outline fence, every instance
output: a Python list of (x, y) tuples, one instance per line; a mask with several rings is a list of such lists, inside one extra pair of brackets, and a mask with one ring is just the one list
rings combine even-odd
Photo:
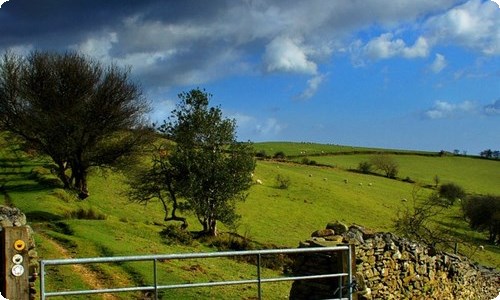
[[(339, 246), (312, 248), (282, 249), (219, 252), (205, 253), (172, 254), (158, 255), (132, 256), (71, 259), (66, 259), (44, 260), (40, 261), (40, 289), (41, 299), (44, 300), (49, 297), (61, 296), (129, 292), (146, 291), (154, 293), (154, 299), (158, 299), (158, 291), (168, 289), (205, 287), (229, 285), (256, 284), (257, 286), (258, 299), (262, 299), (261, 284), (274, 282), (334, 278), (347, 279), (347, 286), (342, 287), (342, 280), (339, 280), (340, 299), (352, 299), (352, 248), (346, 245)], [(52, 266), (84, 264), (132, 262), (134, 261), (152, 261), (153, 285), (149, 286), (129, 287), (114, 288), (87, 290), (47, 291), (45, 286), (46, 278), (46, 266)], [(238, 280), (234, 281), (226, 281), (159, 285), (158, 280), (157, 265), (158, 261), (169, 260), (178, 260), (202, 258), (227, 257), (235, 257), (238, 256), (255, 256), (256, 260), (257, 274), (256, 278)], [(343, 251), (348, 254), (347, 270), (337, 273), (314, 275), (265, 278), (261, 278), (261, 255), (268, 255), (323, 252), (334, 252), (336, 251)], [(343, 298), (342, 292), (343, 288), (347, 288), (347, 298)]]

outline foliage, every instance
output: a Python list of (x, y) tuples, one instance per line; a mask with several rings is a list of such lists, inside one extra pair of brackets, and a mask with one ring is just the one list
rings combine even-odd
[(34, 52), (24, 58), (7, 52), (0, 61), (0, 126), (23, 140), (27, 144), (26, 148), (32, 149), (51, 158), (56, 165), (57, 175), (63, 183), (65, 188), (77, 189), (82, 199), (88, 196), (87, 176), (91, 167), (114, 167), (125, 157), (130, 158), (148, 139), (147, 130), (142, 123), (142, 117), (148, 107), (140, 92), (139, 87), (130, 81), (129, 73), (114, 66), (105, 68), (98, 62), (76, 53), (57, 54), (46, 52)]
[(176, 244), (187, 245), (191, 245), (193, 240), (192, 234), (188, 231), (181, 227), (171, 224), (167, 226), (159, 233), (164, 243), (168, 245)]
[(364, 161), (359, 163), (358, 168), (359, 171), (365, 174), (367, 174), (371, 172), (373, 166), (372, 163), (371, 163), (367, 161)]
[(286, 159), (286, 154), (282, 151), (278, 151), (274, 154), (273, 158), (275, 159), (282, 160)]
[(485, 158), (492, 159), (490, 158), (499, 159), (500, 157), (500, 151), (496, 150), (487, 149), (480, 152), (480, 156)]
[[(179, 191), (177, 182), (182, 174), (176, 164), (172, 162), (174, 156), (171, 153), (176, 150), (175, 146), (171, 144), (165, 143), (153, 148), (151, 159), (152, 165), (148, 168), (137, 168), (129, 170), (128, 177), (128, 183), (129, 187), (127, 194), (130, 201), (145, 204), (157, 199), (161, 204), (165, 215), (163, 221), (179, 221), (183, 223), (182, 228), (186, 229), (188, 225), (187, 219), (176, 215), (177, 209), (181, 210), (185, 209), (186, 204), (178, 200)], [(169, 205), (173, 208), (170, 210)]]
[(277, 174), (276, 177), (276, 182), (279, 189), (288, 189), (289, 185), (290, 187), (291, 180), (289, 176), (285, 176), (280, 174)]
[(217, 220), (229, 225), (234, 223), (240, 216), (236, 213), (236, 201), (243, 201), (246, 197), (245, 191), (250, 188), (252, 182), (251, 175), (255, 167), (254, 152), (251, 143), (237, 142), (235, 134), (235, 121), (223, 118), (220, 107), (209, 107), (209, 102), (211, 95), (198, 89), (179, 94), (180, 102), (167, 122), (160, 127), (160, 131), (176, 143), (176, 149), (169, 158), (170, 162), (178, 172), (176, 187), (185, 198), (190, 209), (196, 216), (202, 226), (204, 234), (217, 235)]
[(100, 213), (92, 208), (87, 209), (79, 208), (78, 209), (71, 211), (66, 214), (66, 217), (72, 219), (76, 219), (95, 220), (105, 220), (107, 216), (101, 213)]
[(267, 158), (269, 157), (266, 152), (265, 150), (259, 150), (261, 151), (257, 151), (255, 155), (257, 158), (261, 158), (262, 159)]
[(392, 157), (385, 154), (377, 154), (379, 155), (374, 155), (370, 160), (370, 162), (373, 166), (375, 169), (383, 171), (388, 178), (395, 178), (397, 175), (399, 170), (399, 166), (398, 164)]
[(456, 242), (456, 238), (452, 237), (442, 226), (439, 226), (434, 222), (435, 218), (443, 217), (443, 207), (435, 205), (435, 201), (436, 194), (432, 194), (427, 197), (420, 197), (420, 187), (415, 186), (412, 193), (412, 201), (405, 203), (404, 208), (399, 210), (396, 217), (393, 221), (393, 226), (396, 233), (404, 237), (424, 243), (435, 249), (439, 247), (445, 249), (451, 249), (453, 244)]
[(453, 206), (456, 200), (460, 200), (461, 201), (466, 195), (465, 190), (460, 186), (454, 183), (447, 183), (449, 184), (444, 184), (439, 187), (439, 197), (443, 200), (443, 204), (446, 206)]
[(487, 230), (489, 234), (489, 240), (492, 244), (496, 241), (500, 241), (500, 196), (490, 195), (476, 195), (468, 198), (464, 206), (464, 214), (468, 220), (471, 228), (477, 230)]

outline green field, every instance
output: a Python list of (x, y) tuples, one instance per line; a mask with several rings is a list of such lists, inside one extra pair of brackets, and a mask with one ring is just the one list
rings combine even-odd
[[(389, 179), (382, 176), (360, 174), (349, 170), (358, 166), (359, 162), (369, 159), (370, 154), (335, 155), (333, 153), (355, 151), (372, 153), (380, 150), (342, 146), (296, 143), (264, 143), (255, 145), (256, 151), (265, 150), (269, 155), (281, 150), (288, 155), (298, 155), (297, 161), (308, 155), (322, 166), (303, 165), (298, 163), (259, 160), (253, 177), (262, 181), (262, 185), (256, 184), (249, 190), (247, 200), (239, 204), (237, 208), (242, 217), (236, 228), (229, 229), (222, 226), (221, 231), (235, 230), (240, 234), (261, 243), (287, 247), (296, 247), (300, 241), (307, 239), (314, 230), (322, 228), (331, 220), (341, 220), (348, 224), (356, 223), (380, 231), (390, 231), (394, 217), (403, 204), (401, 199), (410, 197), (415, 185), (399, 180)], [(93, 172), (89, 182), (91, 197), (81, 202), (57, 185), (46, 160), (28, 157), (16, 150), (15, 146), (4, 142), (0, 156), (0, 182), (3, 193), (0, 203), (18, 206), (27, 216), (30, 224), (34, 229), (40, 258), (83, 257), (217, 251), (214, 247), (196, 240), (192, 246), (170, 246), (163, 243), (158, 234), (164, 228), (160, 203), (151, 203), (146, 206), (128, 202), (123, 193), (126, 188), (123, 175), (115, 172)], [(467, 157), (414, 155), (407, 152), (394, 156), (400, 166), (399, 179), (408, 177), (424, 185), (433, 183), (434, 176), (438, 175), (442, 183), (453, 182), (463, 186), (468, 193), (500, 194), (500, 162)], [(130, 262), (130, 264), (89, 266), (91, 275), (86, 276), (71, 267), (49, 270), (48, 289), (95, 287), (91, 280), (97, 278), (102, 285), (123, 286), (150, 284), (152, 280), (151, 264)], [(227, 259), (161, 262), (158, 275), (162, 283), (194, 282), (225, 279), (232, 280), (255, 276), (255, 266)], [(454, 206), (448, 218), (441, 220), (441, 225), (458, 234), (467, 234), (476, 245), (485, 245), (486, 251), (474, 255), (474, 259), (486, 265), (500, 268), (500, 251), (498, 246), (486, 245), (486, 235), (469, 230), (466, 223), (452, 216), (460, 212)], [(236, 286), (234, 287), (168, 291), (168, 298), (214, 298), (218, 299), (251, 298), (256, 296), (255, 286)], [(264, 285), (263, 296), (267, 299), (288, 298), (289, 284)], [(105, 215), (105, 220), (74, 219), (69, 215), (79, 209)], [(290, 178), (289, 189), (279, 189), (275, 181), (277, 174)], [(189, 216), (190, 230), (197, 231), (202, 228), (193, 216)], [(118, 295), (119, 299), (132, 299), (136, 295)], [(273, 276), (281, 273), (266, 269), (266, 274)], [(430, 193), (431, 189), (423, 189), (422, 194)]]

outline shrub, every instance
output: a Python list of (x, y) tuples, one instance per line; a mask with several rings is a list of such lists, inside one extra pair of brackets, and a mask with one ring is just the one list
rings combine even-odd
[(358, 166), (358, 170), (361, 172), (365, 174), (367, 174), (371, 172), (373, 166), (370, 162), (366, 161), (364, 162), (360, 162)]
[(289, 177), (287, 176), (283, 176), (279, 174), (276, 176), (276, 180), (278, 188), (283, 189), (288, 189), (289, 186), (291, 181)]
[(261, 150), (259, 151), (254, 155), (258, 158), (266, 158), (269, 156), (267, 155), (265, 150)]
[(80, 208), (78, 209), (70, 212), (66, 214), (66, 217), (72, 219), (76, 219), (95, 220), (105, 220), (106, 216), (103, 214), (96, 211), (92, 208), (86, 209)]
[(446, 204), (447, 206), (451, 206), (454, 204), (455, 200), (464, 198), (466, 194), (463, 188), (460, 186), (456, 184), (452, 183), (448, 183), (443, 185), (439, 187), (439, 195), (440, 197), (445, 199), (446, 200)]
[(310, 164), (310, 162), (309, 158), (305, 157), (303, 159), (302, 157), (301, 163), (306, 165)]
[(275, 159), (282, 160), (286, 158), (286, 156), (284, 152), (283, 151), (279, 151), (275, 153), (273, 157)]
[(193, 239), (192, 234), (188, 231), (184, 229), (183, 229), (179, 226), (171, 224), (167, 226), (159, 233), (164, 243), (168, 245), (177, 244), (187, 245), (191, 245)]

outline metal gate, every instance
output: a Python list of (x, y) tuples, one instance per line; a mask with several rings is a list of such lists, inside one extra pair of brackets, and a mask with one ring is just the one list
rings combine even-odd
[[(352, 299), (352, 288), (353, 284), (352, 267), (352, 248), (347, 245), (339, 245), (341, 246), (310, 248), (280, 249), (218, 252), (156, 255), (108, 257), (69, 259), (41, 260), (40, 265), (40, 292), (42, 300), (50, 297), (95, 294), (128, 292), (147, 291), (154, 294), (154, 299), (158, 299), (158, 291), (168, 289), (205, 287), (231, 285), (256, 284), (257, 288), (258, 299), (262, 299), (261, 284), (266, 283), (285, 281), (306, 280), (332, 278), (346, 278), (348, 284), (344, 287), (340, 286), (340, 297), (335, 299)], [(113, 263), (128, 262), (133, 262), (136, 261), (152, 261), (153, 285), (149, 286), (141, 286), (99, 289), (87, 290), (47, 291), (45, 286), (46, 278), (46, 266), (53, 266), (83, 264)], [(159, 284), (159, 280), (157, 270), (158, 261), (169, 260), (179, 260), (203, 258), (228, 257), (235, 257), (238, 256), (255, 256), (256, 260), (257, 274), (256, 278), (251, 278), (233, 281), (223, 281), (195, 283), (175, 284)], [(336, 251), (342, 251), (347, 254), (348, 263), (346, 262), (347, 269), (342, 272), (336, 273), (316, 275), (262, 278), (261, 273), (261, 255), (270, 255), (304, 253), (334, 252)], [(342, 290), (347, 287), (347, 295), (342, 296)], [(341, 286), (343, 280), (339, 280)]]

